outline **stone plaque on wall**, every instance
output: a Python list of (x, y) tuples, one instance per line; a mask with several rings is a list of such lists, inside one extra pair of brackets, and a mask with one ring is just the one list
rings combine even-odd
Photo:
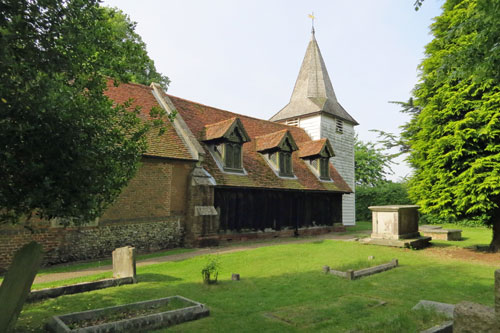
[(195, 216), (211, 216), (218, 215), (217, 210), (212, 206), (195, 206)]

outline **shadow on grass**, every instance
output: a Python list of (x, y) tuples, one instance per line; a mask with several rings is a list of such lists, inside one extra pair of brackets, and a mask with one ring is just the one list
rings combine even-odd
[(177, 277), (166, 275), (168, 274), (148, 273), (142, 273), (144, 274), (137, 275), (137, 278), (138, 282), (166, 282), (181, 281), (182, 279)]
[[(323, 273), (320, 266), (317, 270), (263, 277), (252, 277), (249, 270), (240, 281), (230, 281), (230, 275), (219, 276), (221, 283), (214, 285), (204, 285), (196, 272), (186, 273), (185, 279), (162, 274), (145, 272), (139, 275), (140, 283), (62, 297), (46, 301), (42, 304), (32, 304), (25, 307), (18, 324), (19, 329), (26, 331), (43, 331), (43, 325), (51, 316), (80, 311), (177, 295), (181, 295), (207, 305), (211, 312), (210, 317), (173, 327), (168, 331), (198, 331), (221, 332), (248, 331), (266, 331), (293, 332), (325, 330), (340, 331), (355, 328), (362, 331), (375, 323), (380, 331), (391, 332), (391, 325), (404, 314), (399, 330), (416, 331), (434, 326), (430, 321), (424, 325), (410, 310), (419, 300), (424, 299), (455, 304), (463, 300), (493, 303), (492, 289), (493, 281), (490, 268), (433, 263), (413, 263), (409, 257), (402, 260), (406, 265), (378, 274), (352, 281)], [(375, 306), (383, 302), (384, 306)], [(298, 315), (290, 317), (289, 313)]]

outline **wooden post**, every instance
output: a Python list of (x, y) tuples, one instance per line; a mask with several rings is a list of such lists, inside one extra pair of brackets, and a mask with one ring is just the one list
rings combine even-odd
[(354, 280), (354, 270), (350, 269), (346, 271), (346, 275), (347, 279), (352, 280)]

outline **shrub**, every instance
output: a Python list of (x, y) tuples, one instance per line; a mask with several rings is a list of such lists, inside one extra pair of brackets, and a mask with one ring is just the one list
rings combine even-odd
[(445, 224), (445, 223), (468, 227), (483, 227), (490, 218), (485, 214), (480, 215), (476, 216), (471, 216), (459, 218), (451, 217), (444, 217), (432, 214), (421, 214), (419, 220), (419, 224)]
[(371, 212), (368, 208), (369, 206), (388, 205), (393, 205), (412, 204), (412, 202), (408, 196), (406, 186), (404, 183), (396, 183), (388, 181), (375, 186), (356, 186), (355, 201), (356, 199), (356, 219), (359, 221), (371, 221)]
[(209, 284), (213, 284), (217, 283), (217, 280), (220, 267), (219, 257), (217, 256), (208, 256), (207, 258), (207, 262), (203, 268), (201, 272), (203, 280), (204, 283)]

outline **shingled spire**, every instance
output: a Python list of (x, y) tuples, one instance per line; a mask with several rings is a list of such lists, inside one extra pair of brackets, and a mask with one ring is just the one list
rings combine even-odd
[(310, 42), (309, 42), (290, 101), (287, 105), (270, 119), (272, 121), (280, 121), (292, 118), (302, 117), (314, 113), (321, 112), (325, 112), (342, 119), (354, 125), (359, 125), (345, 110), (338, 102), (323, 59), (315, 37), (315, 33), (313, 28)]

